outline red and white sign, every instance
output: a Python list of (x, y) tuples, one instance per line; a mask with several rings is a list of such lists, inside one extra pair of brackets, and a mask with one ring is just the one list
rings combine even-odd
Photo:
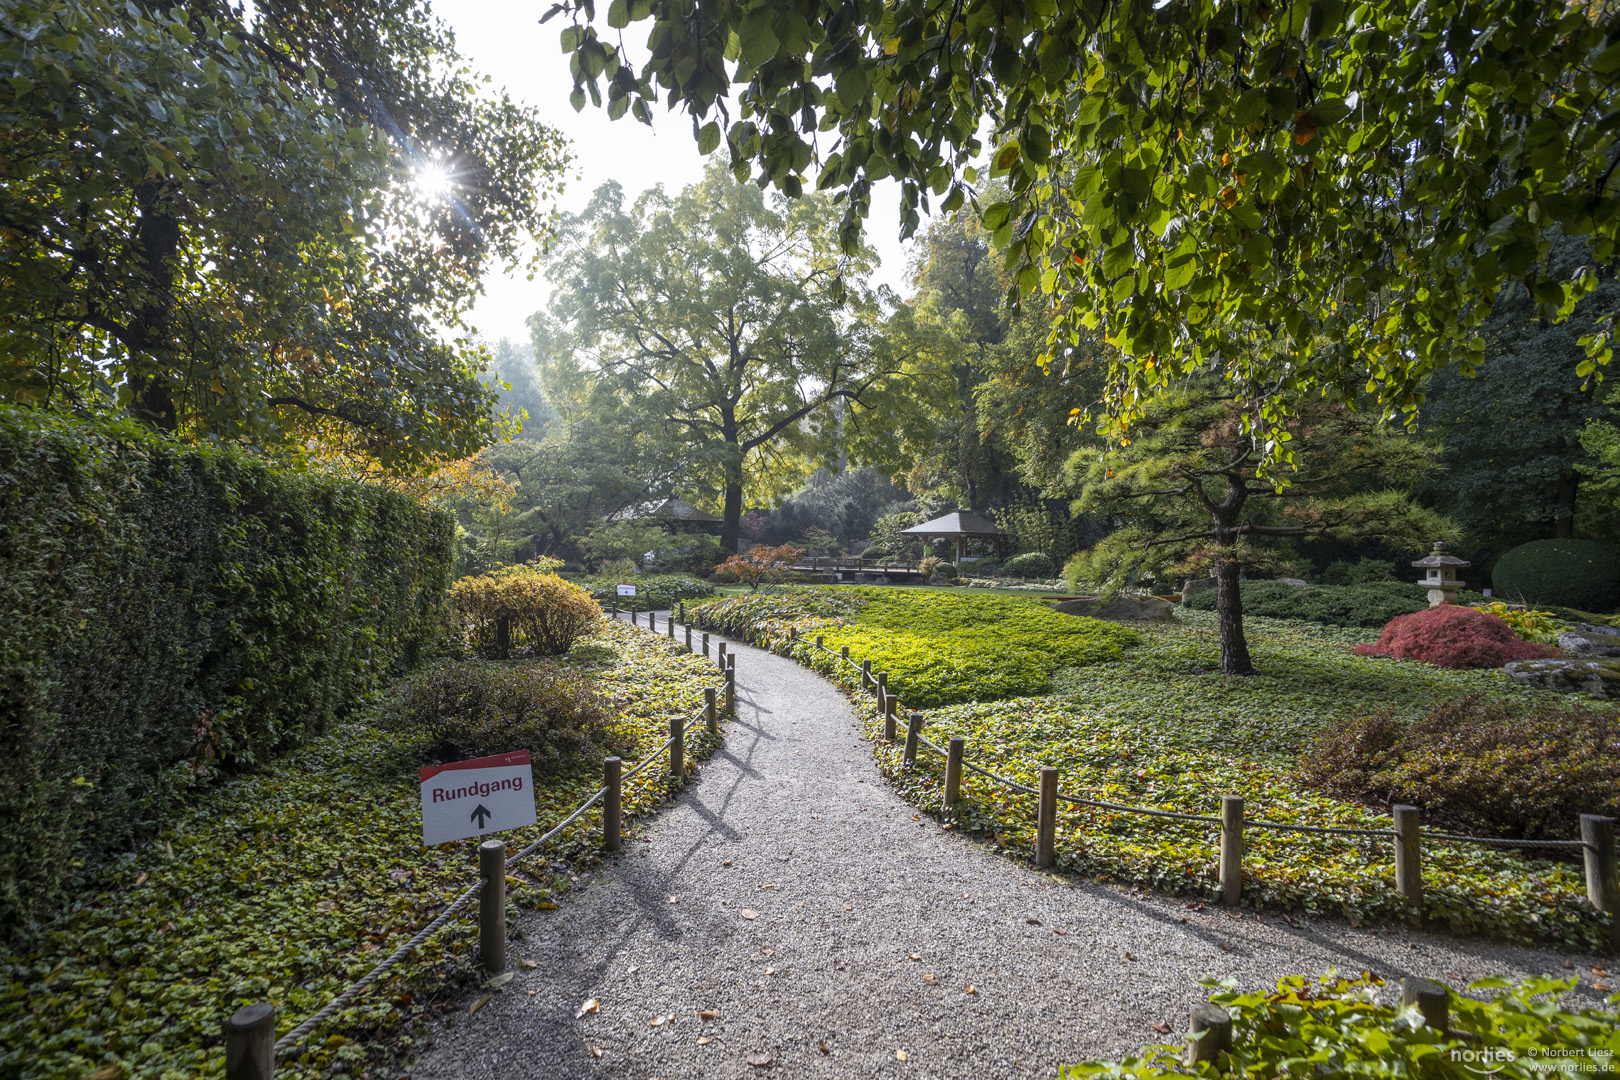
[(424, 768), (420, 771), (423, 836), (425, 846), (536, 824), (536, 817), (529, 750), (523, 751)]

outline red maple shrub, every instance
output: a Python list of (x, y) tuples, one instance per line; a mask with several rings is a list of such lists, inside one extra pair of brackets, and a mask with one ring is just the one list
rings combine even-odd
[(1415, 660), (1447, 668), (1497, 668), (1513, 660), (1543, 658), (1559, 655), (1557, 648), (1520, 639), (1508, 624), (1497, 616), (1468, 607), (1447, 605), (1396, 617), (1386, 624), (1377, 642), (1355, 646), (1356, 654)]

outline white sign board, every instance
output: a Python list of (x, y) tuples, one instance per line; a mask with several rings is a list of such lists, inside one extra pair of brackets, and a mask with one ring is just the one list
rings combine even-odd
[(532, 825), (536, 819), (529, 750), (421, 769), (420, 782), (424, 846)]
[(632, 597), (636, 595), (636, 586), (632, 584), (625, 584), (621, 583), (616, 586), (618, 596), (627, 597)]

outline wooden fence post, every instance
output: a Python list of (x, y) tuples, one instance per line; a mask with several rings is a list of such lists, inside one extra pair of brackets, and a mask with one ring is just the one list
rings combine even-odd
[(1419, 831), (1421, 823), (1420, 812), (1417, 807), (1401, 804), (1391, 806), (1395, 837), (1394, 842), (1396, 887), (1405, 900), (1411, 918), (1421, 921), (1423, 902), (1422, 865)]
[(815, 640), (816, 645), (818, 648), (824, 648), (824, 635), (817, 634)]
[(604, 760), (604, 785), (606, 789), (603, 806), (604, 849), (611, 852), (620, 850), (622, 818), (621, 805), (621, 759), (615, 755)]
[(961, 737), (951, 737), (948, 742), (947, 765), (943, 801), (946, 808), (953, 806), (960, 799), (960, 786), (965, 746), (965, 740)]
[(688, 653), (692, 653), (692, 629), (689, 623), (685, 627), (685, 648)]
[(727, 667), (725, 674), (726, 714), (732, 718), (736, 718), (736, 685), (735, 668), (734, 663)]
[(887, 696), (882, 703), (885, 717), (885, 736), (887, 740), (892, 742), (897, 740), (896, 727), (896, 718), (899, 702), (898, 698), (893, 696)]
[(710, 657), (710, 635), (706, 632), (702, 634), (701, 641), (703, 655), (706, 659)]
[(841, 658), (847, 661), (849, 658), (849, 646), (845, 646), (841, 647), (840, 654)]
[(505, 887), (505, 843), (500, 840), (485, 840), (479, 847), (480, 873), (484, 883), (480, 893), (480, 910), (479, 927), (481, 963), (486, 976), (500, 975), (506, 970)]
[(679, 615), (679, 619), (683, 624), (687, 622), (684, 607), (684, 600), (680, 600), (678, 605)]
[(1582, 814), (1580, 818), (1580, 837), (1585, 846), (1583, 851), (1586, 880), (1589, 900), (1597, 911), (1611, 913), (1610, 946), (1620, 951), (1620, 873), (1617, 869), (1617, 858), (1614, 819), (1606, 816)]
[(616, 598), (612, 601), (611, 610), (612, 617), (616, 619), (619, 613), (619, 607)]
[(1221, 1051), (1230, 1052), (1232, 1037), (1232, 1020), (1226, 1010), (1211, 1003), (1204, 1003), (1191, 1009), (1188, 1064), (1192, 1065), (1201, 1062), (1215, 1064)]
[(861, 687), (862, 691), (868, 690), (872, 686), (871, 665), (870, 659), (861, 661), (860, 666)]
[(1414, 977), (1402, 977), (1401, 984), (1403, 1007), (1415, 1004), (1423, 1017), (1426, 1025), (1441, 1031), (1447, 1030), (1449, 1021), (1449, 989), (1445, 985), (1427, 979)]
[(723, 672), (726, 666), (727, 652), (728, 647), (726, 642), (722, 641), (717, 643), (716, 654), (717, 667)]
[(669, 765), (672, 781), (676, 781), (684, 776), (684, 717), (672, 716), (669, 725), (672, 742), (670, 748), (670, 760)]
[(1219, 868), (1219, 881), (1222, 892), (1222, 902), (1229, 907), (1238, 907), (1242, 892), (1242, 861), (1244, 814), (1244, 798), (1235, 796), (1223, 796), (1221, 804), (1221, 822)]
[(1040, 769), (1036, 854), (1036, 866), (1042, 868), (1051, 868), (1055, 863), (1055, 847), (1058, 771), (1056, 767), (1046, 766)]
[(914, 766), (919, 745), (920, 733), (923, 723), (923, 713), (914, 710), (908, 717), (908, 731), (903, 754), (903, 762), (906, 769)]
[(629, 612), (631, 625), (635, 626), (639, 625), (638, 620), (638, 612), (632, 608)]
[(667, 636), (672, 642), (675, 637), (676, 620), (672, 611), (668, 620), (667, 627)]
[(242, 1008), (225, 1020), (223, 1025), (225, 1042), (225, 1080), (273, 1080), (275, 1069), (275, 1007), (268, 1003), (256, 1003)]
[(716, 699), (716, 690), (712, 687), (706, 687), (704, 691), (705, 699), (705, 706), (706, 728), (710, 735), (715, 735), (719, 733)]

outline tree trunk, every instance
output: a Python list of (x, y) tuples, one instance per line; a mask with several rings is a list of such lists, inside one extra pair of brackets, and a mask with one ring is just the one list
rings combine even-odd
[(1224, 547), (1218, 550), (1215, 566), (1215, 574), (1217, 581), (1217, 605), (1218, 627), (1221, 650), (1221, 673), (1233, 675), (1250, 675), (1254, 671), (1244, 632), (1242, 620), (1243, 614), (1239, 575), (1240, 567), (1234, 548)]
[(722, 519), (721, 543), (726, 550), (734, 554), (738, 553), (742, 510), (743, 481), (741, 463), (741, 452), (733, 444), (731, 448), (734, 452), (725, 465), (724, 501)]
[(138, 301), (127, 328), (130, 373), (128, 380), (132, 398), (129, 410), (136, 419), (170, 433), (178, 429), (178, 413), (169, 380), (172, 376), (170, 324), (173, 318), (175, 262), (180, 240), (180, 225), (166, 204), (167, 194), (161, 181), (147, 180), (137, 185), (136, 198), (139, 215), (135, 237), (141, 260), (139, 288), (134, 291)]
[(1573, 525), (1578, 484), (1578, 478), (1566, 470), (1560, 475), (1558, 483), (1558, 509), (1555, 517), (1556, 535), (1557, 539), (1574, 539)]

